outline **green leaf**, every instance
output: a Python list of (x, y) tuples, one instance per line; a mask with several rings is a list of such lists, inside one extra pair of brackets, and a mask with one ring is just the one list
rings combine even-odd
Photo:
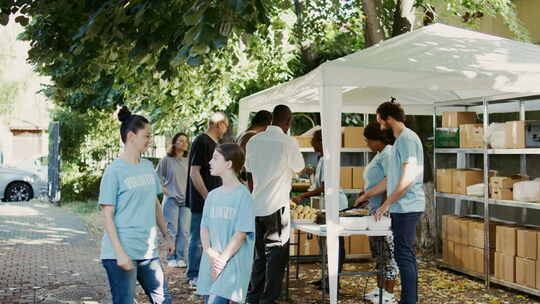
[(248, 3), (244, 0), (227, 0), (225, 1), (226, 5), (227, 5), (238, 13), (242, 12), (246, 7)]
[(27, 17), (23, 16), (18, 16), (15, 18), (15, 22), (19, 23), (20, 25), (24, 26), (28, 25), (29, 19)]
[(7, 14), (0, 14), (0, 24), (4, 26), (8, 24), (9, 22), (9, 15)]

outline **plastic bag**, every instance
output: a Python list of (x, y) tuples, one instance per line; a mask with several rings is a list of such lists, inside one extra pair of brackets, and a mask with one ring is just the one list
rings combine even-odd
[(505, 123), (491, 123), (489, 126), (487, 131), (485, 135), (485, 142), (493, 148), (498, 149), (506, 148), (505, 147)]
[(537, 179), (532, 181), (524, 181), (513, 184), (513, 199), (517, 201), (534, 202), (540, 202), (540, 180)]

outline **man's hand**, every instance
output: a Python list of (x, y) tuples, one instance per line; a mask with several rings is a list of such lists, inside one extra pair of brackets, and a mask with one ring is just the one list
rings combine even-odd
[(386, 214), (389, 208), (389, 204), (385, 203), (383, 203), (379, 209), (377, 209), (376, 213), (374, 215), (375, 220), (378, 221)]
[(165, 196), (169, 196), (169, 193), (166, 187), (164, 186), (162, 186), (162, 191)]
[(368, 199), (365, 193), (363, 191), (354, 202), (354, 207), (358, 207), (364, 204)]
[(165, 244), (167, 251), (167, 256), (169, 256), (173, 254), (174, 250), (174, 243), (170, 237), (170, 236), (167, 235), (165, 238)]
[(298, 174), (305, 174), (310, 175), (315, 173), (315, 169), (311, 168), (305, 168)]
[(117, 265), (125, 271), (129, 271), (134, 269), (134, 266), (130, 257), (125, 253), (121, 253), (117, 258)]
[(301, 203), (303, 199), (301, 195), (299, 195), (292, 197), (291, 200), (298, 204), (299, 203)]

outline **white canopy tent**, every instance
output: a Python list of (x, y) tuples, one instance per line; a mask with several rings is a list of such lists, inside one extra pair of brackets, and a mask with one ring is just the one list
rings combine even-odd
[[(440, 24), (435, 24), (389, 39), (371, 47), (323, 64), (306, 75), (244, 98), (240, 101), (239, 128), (243, 131), (247, 126), (249, 113), (264, 109), (271, 110), (278, 104), (288, 105), (293, 112), (321, 112), (325, 166), (325, 199), (327, 203), (327, 241), (330, 282), (330, 303), (337, 303), (337, 251), (338, 198), (341, 137), (341, 113), (374, 113), (378, 105), (393, 96), (404, 106), (407, 115), (433, 115), (435, 102), (449, 101), (484, 97), (493, 98), (518, 94), (531, 95), (540, 93), (540, 46), (516, 41)], [(529, 103), (536, 109), (540, 109), (539, 103)], [(482, 111), (473, 107), (468, 109)]]

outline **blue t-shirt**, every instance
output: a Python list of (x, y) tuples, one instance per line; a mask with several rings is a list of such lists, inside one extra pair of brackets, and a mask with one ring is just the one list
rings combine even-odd
[(417, 165), (418, 171), (415, 179), (403, 196), (391, 205), (389, 211), (392, 213), (399, 213), (422, 212), (425, 210), (425, 196), (423, 188), (423, 166), (424, 164), (422, 144), (417, 134), (408, 128), (405, 128), (396, 140), (393, 147), (391, 155), (388, 175), (387, 194), (391, 195), (396, 189), (398, 182), (402, 175), (402, 166), (405, 162)]
[(242, 304), (246, 297), (252, 269), (255, 238), (255, 217), (253, 211), (253, 203), (251, 195), (245, 185), (240, 185), (231, 191), (225, 193), (222, 187), (217, 188), (209, 193), (204, 205), (201, 227), (207, 227), (211, 247), (219, 252), (223, 252), (236, 232), (246, 232), (247, 236), (244, 242), (233, 257), (228, 261), (226, 266), (214, 282), (211, 277), (211, 267), (206, 253), (202, 256), (197, 284), (197, 295), (216, 295)]
[[(389, 161), (391, 156), (392, 150), (392, 145), (386, 145), (384, 149), (380, 152), (376, 154), (366, 167), (363, 174), (364, 180), (364, 191), (367, 191), (375, 186), (381, 182), (388, 174)], [(380, 207), (383, 202), (384, 194), (379, 194), (369, 199), (369, 215), (374, 214), (376, 210)]]
[[(127, 255), (134, 260), (149, 259), (159, 257), (157, 244), (158, 232), (156, 221), (156, 197), (161, 191), (160, 179), (155, 172), (152, 163), (148, 160), (141, 158), (138, 164), (131, 164), (119, 159), (114, 160), (106, 169), (101, 181), (98, 205), (115, 205), (114, 221), (120, 242)], [(101, 246), (101, 259), (116, 259), (116, 255), (109, 237), (105, 231)]]

